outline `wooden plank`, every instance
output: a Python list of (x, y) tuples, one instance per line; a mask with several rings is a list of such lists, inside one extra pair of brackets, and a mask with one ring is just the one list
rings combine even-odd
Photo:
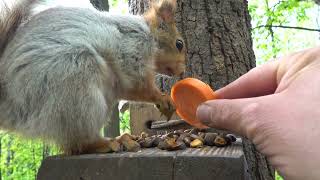
[(163, 151), (163, 152), (147, 150), (137, 153), (123, 153), (115, 154), (93, 155), (87, 155), (66, 157), (58, 156), (50, 157), (44, 160), (39, 170), (37, 180), (162, 180), (166, 179), (171, 180), (173, 172), (172, 166), (173, 162), (173, 157), (172, 153)]
[[(201, 150), (197, 149), (190, 149), (187, 151), (178, 153), (175, 164), (174, 177), (178, 180), (199, 180), (197, 179), (206, 180), (243, 180), (248, 179), (245, 168), (244, 163), (245, 162), (243, 154), (237, 149), (240, 147), (233, 146), (222, 148), (210, 148)], [(217, 158), (211, 158), (215, 156)]]
[(120, 122), (119, 111), (118, 107), (119, 103), (116, 103), (112, 108), (112, 112), (111, 117), (109, 121), (108, 123), (107, 121), (107, 126), (104, 127), (104, 136), (107, 137), (116, 137), (120, 135)]
[(49, 157), (44, 160), (39, 170), (37, 180), (103, 180), (107, 179), (114, 180), (196, 180), (200, 179), (203, 180), (248, 180), (246, 173), (246, 167), (241, 142), (225, 148), (207, 147), (199, 149), (189, 149), (173, 152), (163, 151), (156, 148), (143, 150), (135, 153), (129, 152), (110, 154), (72, 156), (68, 157), (58, 156)]
[(186, 122), (182, 120), (170, 120), (168, 121), (165, 120), (161, 121), (154, 121), (151, 126), (151, 129), (169, 129), (173, 127), (184, 125), (186, 125)]
[[(155, 108), (153, 104), (141, 103), (133, 103), (135, 104), (130, 104), (130, 122), (131, 134), (138, 135), (142, 133), (140, 132), (145, 132), (149, 134), (156, 134), (156, 132), (150, 129), (151, 123), (152, 121), (165, 120), (166, 120), (164, 116), (161, 116), (161, 113), (157, 110), (159, 109)], [(177, 119), (177, 115), (173, 115), (172, 119)]]

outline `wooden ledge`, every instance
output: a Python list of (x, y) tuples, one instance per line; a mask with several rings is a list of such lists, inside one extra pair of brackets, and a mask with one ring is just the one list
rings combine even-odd
[(199, 149), (189, 149), (170, 152), (160, 150), (156, 148), (150, 149), (143, 149), (142, 151), (134, 153), (130, 152), (107, 154), (97, 154), (63, 157), (65, 156), (54, 156), (46, 158), (43, 162), (39, 170), (37, 179), (40, 180), (200, 180), (248, 180), (248, 176), (246, 172), (246, 164), (241, 143), (237, 143), (231, 146), (222, 148), (212, 147), (206, 147)]

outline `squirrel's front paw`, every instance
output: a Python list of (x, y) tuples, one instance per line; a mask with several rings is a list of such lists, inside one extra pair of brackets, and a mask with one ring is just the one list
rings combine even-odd
[(170, 121), (170, 119), (176, 110), (175, 106), (171, 98), (168, 94), (162, 94), (162, 96), (159, 101), (155, 103), (156, 105), (156, 106), (161, 113), (161, 114), (166, 116), (168, 121), (169, 119)]

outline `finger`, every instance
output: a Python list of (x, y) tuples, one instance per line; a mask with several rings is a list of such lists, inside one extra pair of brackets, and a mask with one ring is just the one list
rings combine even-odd
[(274, 93), (277, 87), (277, 70), (279, 65), (279, 61), (272, 61), (260, 67), (257, 67), (253, 69), (225, 87), (220, 89), (216, 91), (217, 95), (220, 99), (225, 99), (246, 98), (267, 95)]
[(211, 127), (228, 130), (251, 139), (256, 133), (262, 125), (266, 123), (271, 118), (266, 118), (268, 114), (273, 111), (274, 103), (279, 103), (278, 96), (280, 95), (276, 94), (274, 95), (264, 96), (255, 98), (239, 99), (219, 99), (205, 102), (198, 107), (197, 112), (197, 118), (204, 124)]

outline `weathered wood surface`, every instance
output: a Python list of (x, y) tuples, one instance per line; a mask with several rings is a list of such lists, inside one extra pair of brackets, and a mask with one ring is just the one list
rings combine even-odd
[(231, 146), (223, 148), (211, 147), (207, 147), (200, 149), (186, 149), (186, 150), (170, 152), (157, 149), (145, 149), (136, 153), (132, 153), (128, 152), (124, 153), (74, 156), (68, 157), (58, 156), (48, 157), (42, 164), (37, 177), (38, 180), (200, 180), (248, 180), (246, 172), (246, 165), (241, 143), (238, 143)]
[(90, 1), (94, 6), (94, 7), (98, 9), (98, 10), (109, 11), (109, 4), (108, 0), (90, 0)]
[(165, 121), (167, 120), (160, 121), (156, 121), (152, 122), (151, 127), (151, 129), (169, 129), (173, 127), (182, 126), (187, 126), (189, 127), (187, 123), (184, 121), (180, 119), (178, 120), (173, 120)]
[[(154, 129), (154, 130), (151, 129), (151, 125), (150, 122), (155, 121), (165, 121), (166, 117), (165, 116), (161, 116), (161, 114), (158, 110), (153, 104), (137, 103), (130, 105), (130, 124), (131, 134), (138, 135), (142, 134), (141, 133), (141, 132), (145, 132), (149, 134), (157, 134), (158, 130)], [(181, 128), (190, 128), (192, 127), (185, 123), (180, 124), (172, 128), (178, 129)], [(170, 118), (173, 119), (180, 119), (180, 118), (176, 113)], [(168, 131), (171, 128), (167, 128)]]

